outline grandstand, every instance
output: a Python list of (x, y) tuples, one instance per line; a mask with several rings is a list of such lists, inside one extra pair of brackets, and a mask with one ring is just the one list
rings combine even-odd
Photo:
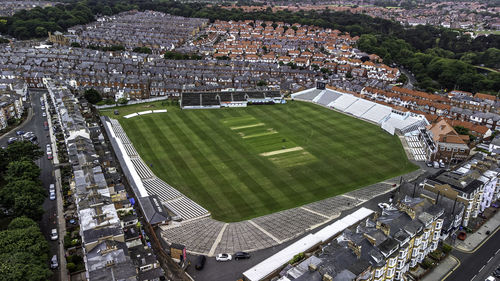
[(333, 108), (337, 110), (354, 116), (364, 120), (378, 124), (384, 130), (391, 134), (399, 133), (403, 135), (416, 130), (429, 124), (423, 115), (420, 115), (409, 112), (404, 112), (393, 109), (390, 107), (357, 97), (349, 93), (322, 87), (318, 87), (301, 91), (291, 95), (295, 99), (308, 101), (328, 107)]
[(361, 116), (361, 118), (376, 123), (380, 125), (385, 118), (391, 113), (392, 109), (391, 107), (383, 105), (377, 104), (376, 104), (372, 107)]
[(180, 105), (182, 109), (197, 109), (210, 108), (233, 107), (245, 107), (249, 104), (274, 104), (283, 102), (283, 96), (277, 91), (246, 91), (244, 92), (216, 92), (186, 93), (182, 93)]
[(344, 94), (333, 102), (331, 105), (334, 108), (340, 111), (345, 112), (346, 109), (350, 107), (353, 103), (357, 101), (359, 98), (349, 94)]
[[(167, 209), (172, 213), (184, 220), (188, 220), (207, 216), (211, 215), (208, 211), (159, 178), (155, 176), (148, 165), (140, 157), (134, 147), (130, 142), (119, 122), (114, 119), (109, 119), (103, 122), (110, 133), (108, 134), (116, 151), (119, 151), (122, 160), (123, 158), (122, 168), (127, 171), (134, 184), (138, 188), (134, 189), (136, 196), (140, 199), (152, 195), (156, 195)], [(211, 96), (206, 99), (207, 104), (215, 102)], [(197, 96), (201, 100), (205, 98), (201, 95)]]
[(358, 117), (360, 117), (373, 107), (378, 105), (374, 103), (363, 99), (359, 99), (355, 102), (344, 111)]

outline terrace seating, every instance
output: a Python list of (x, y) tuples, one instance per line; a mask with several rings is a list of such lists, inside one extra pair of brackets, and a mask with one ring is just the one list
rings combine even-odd
[(167, 207), (170, 210), (180, 217), (184, 220), (187, 220), (195, 218), (209, 215), (208, 211), (190, 199), (184, 196), (183, 196), (176, 199), (168, 201), (164, 203)]
[(181, 193), (174, 188), (163, 181), (160, 179), (155, 177), (151, 179), (147, 179), (142, 181), (144, 186), (148, 192), (149, 193), (158, 195), (158, 196), (162, 201), (166, 201), (175, 199), (180, 197), (184, 195)]
[(131, 158), (131, 160), (138, 174), (141, 179), (145, 179), (154, 177), (154, 175), (149, 168), (144, 162), (141, 158)]
[(348, 95), (347, 94), (341, 96), (332, 103), (331, 106), (338, 110), (343, 111), (344, 111), (355, 102), (360, 98), (354, 97), (356, 96)]
[(370, 109), (376, 105), (377, 104), (363, 99), (359, 99), (346, 109), (346, 112), (358, 117), (360, 117)]
[(303, 100), (307, 100), (311, 101), (323, 91), (323, 90), (318, 89), (314, 88), (313, 89), (309, 89), (302, 92), (300, 92), (296, 94), (292, 94), (292, 97), (295, 98)]
[(124, 145), (127, 155), (132, 157), (133, 156), (138, 156), (138, 152), (135, 150), (134, 146), (128, 143), (124, 144)]
[(335, 92), (326, 90), (319, 100), (316, 102), (325, 106), (328, 106), (339, 98), (341, 95)]
[(386, 118), (391, 112), (391, 108), (387, 106), (383, 105), (376, 104), (375, 106), (371, 108), (362, 115), (360, 117), (367, 120), (380, 124), (384, 118)]

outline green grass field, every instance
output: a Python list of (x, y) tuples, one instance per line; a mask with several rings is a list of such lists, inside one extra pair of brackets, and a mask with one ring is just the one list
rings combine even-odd
[[(228, 222), (239, 221), (291, 208), (340, 194), (414, 170), (418, 168), (407, 160), (399, 139), (386, 133), (377, 126), (310, 103), (292, 101), (285, 105), (252, 106), (237, 109), (181, 110), (176, 106), (165, 106), (160, 102), (129, 106), (119, 108), (120, 116), (113, 114), (113, 109), (102, 110), (102, 114), (118, 119), (146, 163), (152, 165), (155, 174), (210, 211), (215, 219)], [(121, 116), (142, 110), (166, 108), (168, 113), (145, 115), (124, 120)]]

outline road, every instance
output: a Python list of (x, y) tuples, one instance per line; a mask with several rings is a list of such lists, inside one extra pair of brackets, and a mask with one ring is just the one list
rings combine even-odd
[[(43, 204), (43, 208), (45, 212), (39, 224), (42, 232), (49, 242), (50, 250), (50, 258), (53, 255), (58, 253), (59, 247), (57, 241), (50, 241), (50, 234), (52, 228), (57, 228), (57, 217), (56, 213), (57, 209), (56, 201), (49, 200), (48, 195), (49, 185), (54, 182), (54, 177), (53, 173), (54, 169), (52, 162), (44, 155), (43, 157), (36, 161), (37, 165), (41, 168), (41, 174), (40, 178), (44, 187), (47, 191), (47, 198)], [(38, 139), (39, 144), (44, 153), (45, 151), (46, 144), (50, 142), (49, 138), (47, 137), (48, 131), (44, 130), (43, 124), (46, 119), (47, 118), (42, 116), (42, 111), (40, 103), (40, 97), (47, 91), (29, 91), (33, 113), (33, 118), (20, 127), (19, 130), (34, 132)], [(8, 138), (16, 135), (15, 132), (11, 132), (1, 139), (0, 144), (6, 147)], [(59, 270), (55, 271), (51, 280), (60, 281), (60, 275)]]
[(500, 231), (497, 231), (492, 237), (473, 253), (465, 253), (454, 249), (451, 254), (458, 258), (461, 264), (451, 275), (446, 278), (446, 280), (483, 281), (500, 265)]

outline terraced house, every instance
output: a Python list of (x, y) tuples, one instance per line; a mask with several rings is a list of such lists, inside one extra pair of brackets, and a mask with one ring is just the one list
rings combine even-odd
[(287, 268), (283, 271), (285, 275), (279, 279), (281, 281), (296, 280), (373, 280), (378, 281), (407, 280), (406, 275), (410, 269), (416, 267), (431, 252), (437, 249), (444, 222), (448, 218), (445, 211), (446, 207), (441, 204), (434, 204), (425, 198), (409, 196), (401, 192), (397, 205), (397, 209), (385, 210), (379, 215), (366, 219), (357, 226), (346, 229), (330, 243), (320, 247), (318, 252), (295, 267)]

